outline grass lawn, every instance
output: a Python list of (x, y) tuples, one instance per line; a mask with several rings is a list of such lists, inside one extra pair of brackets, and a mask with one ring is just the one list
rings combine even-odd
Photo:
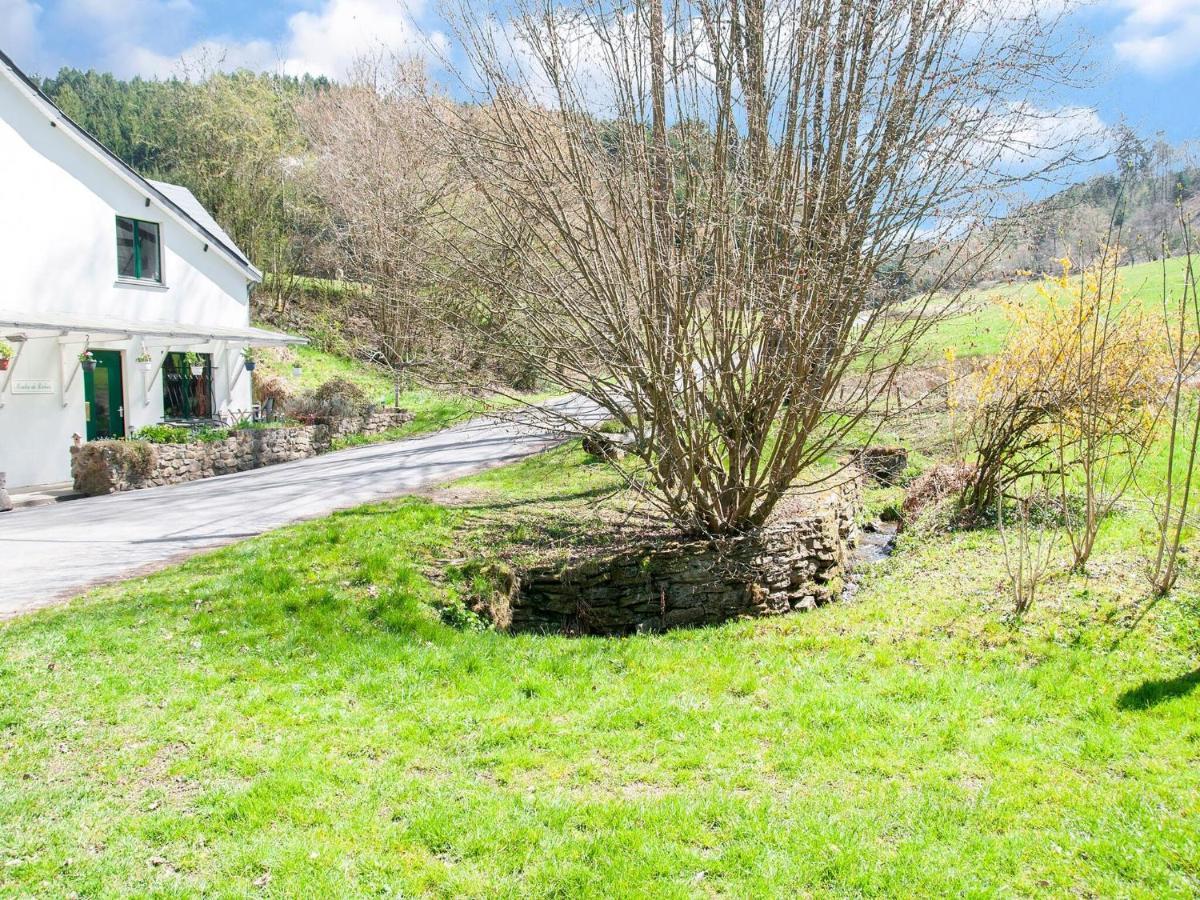
[[(919, 357), (938, 361), (946, 347), (954, 347), (958, 358), (995, 355), (999, 351), (1010, 328), (1010, 323), (1003, 309), (996, 301), (1003, 298), (1016, 300), (1033, 299), (1036, 295), (1037, 281), (1010, 285), (1003, 285), (967, 295), (963, 301), (969, 311), (960, 315), (948, 316), (931, 329), (922, 342), (926, 348)], [(1119, 268), (1121, 285), (1127, 299), (1142, 305), (1151, 314), (1161, 314), (1164, 267), (1160, 261)], [(1167, 291), (1173, 302), (1178, 300), (1183, 289), (1187, 260), (1181, 257), (1168, 260), (1165, 268)]]
[(989, 531), (913, 540), (869, 573), (856, 601), (786, 618), (624, 640), (513, 636), (443, 624), (455, 592), (429, 574), (473, 551), (486, 522), (540, 522), (548, 506), (578, 505), (612, 483), (607, 471), (570, 447), (457, 484), (459, 507), (415, 499), (361, 508), (257, 538), (0, 627), (0, 895), (337, 896), (430, 894), (448, 896), (791, 896), (803, 894), (1194, 896), (1200, 891), (1200, 605), (1191, 574), (1174, 596), (1148, 608), (1134, 564), (1136, 528), (1115, 520), (1088, 578), (1061, 576), (1024, 623), (1005, 621), (997, 538)]
[[(302, 346), (285, 350), (262, 352), (256, 374), (283, 378), (295, 384), (297, 389), (303, 391), (314, 390), (332, 378), (343, 378), (359, 386), (374, 403), (390, 405), (397, 400), (394, 383), (385, 370), (349, 358), (328, 353), (313, 348)], [(409, 388), (398, 395), (399, 406), (412, 412), (415, 416), (409, 424), (380, 435), (350, 437), (339, 442), (338, 448), (363, 443), (398, 439), (450, 426), (495, 407), (506, 405), (504, 398), (479, 398), (460, 393), (422, 388)], [(291, 375), (293, 360), (301, 363), (301, 374), (297, 379)], [(538, 394), (527, 399), (535, 400), (550, 396)]]

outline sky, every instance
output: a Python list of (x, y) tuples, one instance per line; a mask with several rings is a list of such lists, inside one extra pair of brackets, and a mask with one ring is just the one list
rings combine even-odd
[[(422, 52), (432, 45), (452, 45), (435, 0), (0, 0), (0, 47), (29, 73), (51, 75), (62, 66), (110, 71), (120, 77), (165, 77), (180, 72), (180, 59), (223, 60), (223, 65), (341, 77), (357, 55), (384, 47)], [(1111, 125), (1123, 117), (1142, 134), (1162, 133), (1174, 144), (1200, 136), (1200, 0), (1097, 0), (1073, 16), (1072, 24), (1090, 35), (1096, 83), (1059, 99), (1063, 103), (1094, 108), (1101, 121)]]

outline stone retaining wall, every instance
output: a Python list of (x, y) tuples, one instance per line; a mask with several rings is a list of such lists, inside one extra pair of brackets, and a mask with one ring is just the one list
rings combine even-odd
[(181, 444), (155, 444), (139, 441), (95, 441), (71, 447), (73, 481), (76, 490), (87, 495), (97, 495), (184, 482), (249, 470), (311, 457), (329, 450), (334, 439), (354, 434), (378, 434), (412, 421), (412, 414), (404, 410), (383, 410), (344, 420), (333, 426), (321, 424), (277, 428), (240, 430), (224, 440)]
[(776, 615), (815, 607), (838, 598), (858, 538), (856, 519), (860, 504), (857, 480), (812, 502), (808, 508), (768, 525), (755, 534), (717, 544), (706, 540), (675, 540), (644, 544), (613, 555), (572, 565), (533, 567), (516, 576), (504, 609), (492, 612), (498, 626), (514, 631), (561, 632), (577, 634), (626, 634), (719, 623), (736, 617)]

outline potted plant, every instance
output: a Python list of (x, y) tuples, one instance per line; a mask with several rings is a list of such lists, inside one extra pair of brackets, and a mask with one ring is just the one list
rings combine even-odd
[(193, 377), (200, 377), (204, 374), (205, 364), (203, 357), (199, 354), (194, 352), (188, 352), (184, 354), (184, 363), (189, 367)]
[(254, 372), (257, 362), (256, 351), (250, 347), (246, 347), (243, 351), (244, 367), (247, 372)]
[(293, 378), (300, 378), (302, 371), (302, 367), (298, 359), (293, 362), (291, 371)]
[(11, 344), (4, 340), (0, 340), (0, 371), (4, 371), (9, 368), (11, 360), (14, 355), (14, 350)]
[(90, 372), (95, 370), (97, 364), (93, 354), (90, 350), (85, 350), (80, 353), (78, 358), (82, 368), (86, 371)]
[(152, 355), (148, 352), (144, 351), (136, 357), (136, 362), (143, 373), (149, 373), (152, 368), (153, 360)]

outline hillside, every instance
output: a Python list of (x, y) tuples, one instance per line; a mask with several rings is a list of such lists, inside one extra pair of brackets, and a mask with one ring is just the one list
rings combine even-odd
[[(944, 319), (932, 328), (923, 343), (924, 348), (919, 357), (925, 359), (940, 359), (946, 349), (953, 348), (956, 358), (966, 358), (991, 355), (998, 351), (1010, 326), (1001, 301), (1033, 300), (1037, 295), (1038, 280), (1025, 280), (990, 287), (966, 294)], [(1187, 257), (1178, 257), (1164, 261), (1142, 263), (1120, 267), (1117, 271), (1122, 291), (1127, 301), (1140, 304), (1150, 313), (1156, 315), (1161, 312), (1164, 283), (1171, 307), (1178, 301), (1184, 286), (1187, 267)]]

